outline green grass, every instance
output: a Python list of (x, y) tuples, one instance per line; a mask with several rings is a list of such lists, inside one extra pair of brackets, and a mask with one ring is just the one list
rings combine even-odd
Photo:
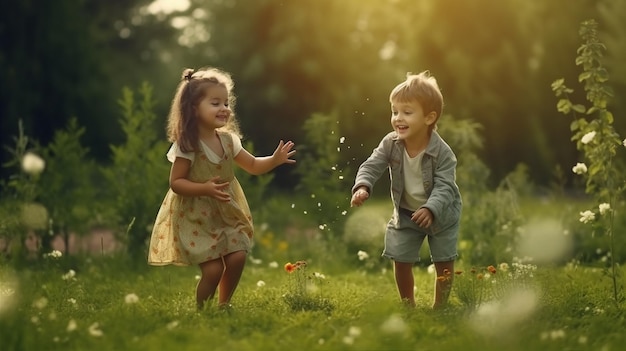
[[(441, 311), (430, 311), (433, 277), (423, 268), (415, 268), (417, 308), (407, 309), (399, 303), (391, 270), (365, 269), (357, 265), (325, 263), (326, 272), (314, 263), (309, 264), (307, 273), (319, 272), (325, 275), (312, 297), (323, 297), (332, 304), (332, 310), (293, 311), (282, 297), (291, 290), (291, 276), (282, 269), (284, 262), (272, 269), (267, 262), (248, 265), (234, 298), (232, 310), (221, 310), (213, 306), (202, 312), (195, 311), (194, 292), (198, 270), (194, 267), (151, 267), (138, 271), (125, 268), (127, 263), (111, 258), (69, 260), (64, 257), (34, 269), (16, 271), (6, 266), (0, 267), (0, 343), (2, 350), (293, 350), (566, 350), (620, 350), (626, 340), (624, 332), (624, 303), (616, 305), (611, 298), (609, 279), (597, 269), (570, 266), (559, 268), (539, 267), (534, 273), (531, 301), (501, 297), (476, 310), (466, 309), (453, 292), (451, 308)], [(138, 302), (129, 304), (124, 300), (128, 294), (137, 294)], [(62, 279), (69, 269), (77, 271), (74, 279)], [(102, 331), (102, 336), (93, 336), (88, 329), (97, 322), (92, 331)], [(76, 321), (76, 330), (68, 331), (70, 320)], [(492, 279), (504, 277), (500, 270)], [(266, 282), (264, 286), (257, 286), (258, 281)]]

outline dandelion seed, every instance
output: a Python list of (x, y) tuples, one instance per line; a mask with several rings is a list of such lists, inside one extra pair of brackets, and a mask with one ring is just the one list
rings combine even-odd
[(292, 209), (295, 208), (295, 204), (292, 203), (291, 206)]
[(138, 296), (134, 293), (130, 293), (125, 296), (125, 300), (124, 298), (126, 304), (133, 304), (138, 302), (139, 300)]
[(603, 215), (607, 212), (611, 210), (610, 204), (607, 203), (603, 203), (599, 205), (599, 211), (601, 215)]
[(362, 250), (359, 250), (357, 253), (358, 259), (361, 261), (363, 261), (369, 258), (369, 254), (366, 252)]
[(75, 320), (74, 319), (70, 319), (66, 328), (67, 332), (72, 332), (76, 330), (77, 328), (77, 324)]
[(593, 131), (586, 133), (581, 139), (581, 143), (586, 144), (587, 144), (593, 140), (596, 134), (596, 132), (594, 131)]
[(28, 152), (23, 156), (21, 166), (22, 166), (22, 170), (28, 174), (33, 175), (37, 175), (41, 173), (45, 168), (45, 161), (39, 156), (31, 152)]
[(264, 287), (266, 284), (263, 280), (259, 280), (256, 284), (256, 286), (260, 288), (260, 287)]
[(343, 177), (345, 176), (342, 175), (338, 176), (339, 181), (340, 180), (343, 180), (345, 178)]
[(345, 137), (342, 136), (339, 140), (339, 141), (342, 145), (345, 141)]
[(585, 210), (587, 211), (580, 212), (581, 219), (580, 217), (579, 221), (586, 224), (594, 220), (595, 220), (595, 213), (589, 210)]
[(576, 174), (580, 175), (586, 173), (587, 171), (587, 166), (583, 163), (577, 163), (572, 169), (572, 171)]
[(347, 214), (347, 211), (345, 210), (340, 213), (344, 216)]
[(201, 276), (199, 275), (195, 275), (194, 279), (197, 281), (199, 281), (201, 278)]
[(268, 265), (270, 268), (278, 268), (278, 263), (275, 261), (270, 262)]
[(99, 324), (100, 323), (96, 322), (89, 326), (88, 331), (91, 336), (95, 337), (99, 337), (103, 336), (103, 332), (100, 328), (99, 330)]

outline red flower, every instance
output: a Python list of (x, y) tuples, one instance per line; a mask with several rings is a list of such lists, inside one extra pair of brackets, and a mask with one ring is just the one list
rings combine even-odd
[(290, 263), (285, 264), (284, 269), (289, 273), (291, 273), (297, 269), (297, 266), (289, 262)]
[(492, 265), (491, 265), (487, 267), (488, 271), (492, 274), (496, 274), (496, 268)]

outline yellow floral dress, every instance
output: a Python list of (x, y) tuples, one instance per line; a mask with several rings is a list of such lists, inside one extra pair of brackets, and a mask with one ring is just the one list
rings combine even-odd
[(240, 185), (234, 175), (233, 165), (234, 149), (233, 136), (226, 132), (218, 132), (224, 151), (224, 155), (219, 163), (211, 162), (203, 151), (196, 151), (189, 173), (189, 180), (196, 182), (205, 182), (216, 176), (220, 176), (220, 181), (229, 182), (229, 187), (223, 190), (228, 192), (231, 198), (229, 202), (223, 202), (208, 196), (188, 197), (179, 195), (169, 189), (158, 212), (151, 237), (148, 258), (148, 263), (152, 265), (186, 265), (197, 264), (221, 257), (233, 252), (242, 250), (248, 251), (252, 245), (253, 228), (252, 219), (247, 201)]

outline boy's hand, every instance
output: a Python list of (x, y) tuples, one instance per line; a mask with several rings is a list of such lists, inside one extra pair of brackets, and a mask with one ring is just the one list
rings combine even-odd
[(369, 197), (369, 195), (368, 191), (363, 188), (358, 188), (360, 189), (356, 190), (352, 196), (351, 203), (351, 207), (358, 207), (362, 205)]
[(229, 187), (229, 182), (219, 182), (220, 177), (217, 176), (212, 178), (208, 181), (204, 183), (207, 188), (207, 195), (216, 199), (220, 201), (226, 202), (230, 202), (230, 195), (222, 189)]
[(432, 213), (428, 208), (422, 207), (413, 213), (411, 220), (418, 224), (421, 228), (429, 228), (433, 221), (434, 217)]

